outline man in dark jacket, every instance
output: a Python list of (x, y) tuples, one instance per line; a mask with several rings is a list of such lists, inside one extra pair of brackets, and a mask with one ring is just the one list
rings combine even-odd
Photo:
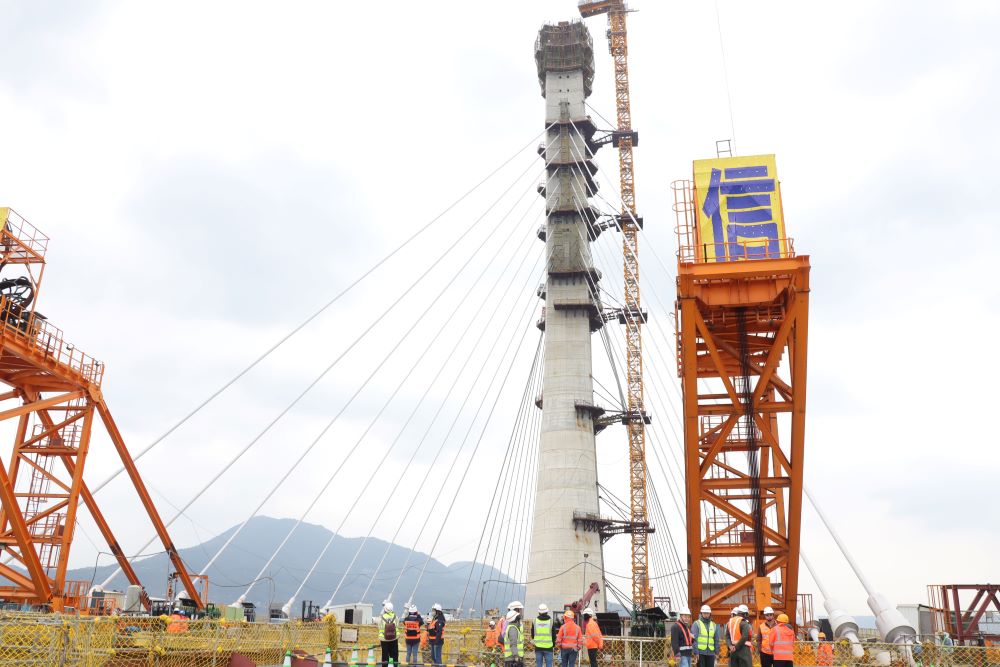
[(444, 631), (446, 620), (441, 605), (436, 602), (432, 607), (432, 616), (431, 621), (427, 624), (428, 632), (428, 642), (431, 654), (431, 661), (434, 667), (441, 667), (444, 639)]
[(679, 609), (679, 620), (671, 627), (671, 646), (673, 655), (677, 658), (677, 667), (691, 667), (691, 662), (693, 651), (693, 637), (690, 626), (692, 621), (690, 610), (686, 607)]
[(734, 615), (727, 624), (726, 635), (727, 642), (730, 647), (729, 667), (752, 667), (752, 656), (751, 652), (752, 628), (748, 620), (749, 610), (746, 605), (741, 604), (734, 611)]

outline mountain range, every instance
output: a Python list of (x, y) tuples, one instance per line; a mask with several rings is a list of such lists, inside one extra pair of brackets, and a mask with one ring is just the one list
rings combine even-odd
[[(322, 606), (340, 584), (334, 603), (373, 602), (376, 614), (382, 602), (389, 597), (398, 605), (408, 601), (423, 567), (424, 572), (412, 600), (423, 611), (438, 602), (447, 608), (459, 606), (465, 590), (464, 609), (480, 607), (478, 581), (498, 580), (487, 584), (485, 605), (505, 604), (510, 599), (523, 599), (524, 587), (515, 583), (508, 575), (490, 566), (477, 565), (466, 589), (473, 563), (466, 561), (447, 565), (422, 553), (378, 539), (368, 538), (351, 568), (351, 563), (364, 539), (335, 535), (323, 526), (302, 522), (246, 598), (261, 610), (285, 604), (294, 593), (326, 544), (332, 538), (330, 547), (292, 606), (292, 616), (298, 616), (303, 600)], [(294, 525), (294, 519), (277, 519), (263, 516), (253, 518), (208, 571), (210, 601), (220, 605), (231, 604), (242, 595)], [(134, 561), (132, 566), (152, 597), (164, 597), (168, 575), (173, 570), (164, 552)], [(200, 544), (178, 550), (192, 575), (197, 573), (236, 530), (236, 526)], [(95, 568), (82, 568), (68, 572), (67, 579), (102, 582), (117, 566), (106, 565)], [(108, 588), (123, 590), (128, 583), (120, 573)], [(393, 593), (392, 588), (405, 564), (406, 569)], [(360, 599), (374, 576), (365, 600)], [(343, 575), (350, 567), (350, 574), (340, 583)], [(384, 553), (385, 561), (375, 574)]]

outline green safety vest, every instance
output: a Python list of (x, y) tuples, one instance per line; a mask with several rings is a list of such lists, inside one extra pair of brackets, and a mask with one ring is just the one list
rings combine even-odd
[(696, 642), (696, 649), (700, 650), (715, 651), (715, 636), (717, 627), (715, 623), (710, 620), (707, 626), (700, 617), (694, 624), (700, 628)]
[[(506, 634), (511, 627), (516, 630), (518, 634), (517, 640), (518, 656), (524, 656), (524, 634), (520, 627), (513, 625), (509, 625), (503, 629), (506, 641)], [(504, 658), (511, 658), (513, 655), (509, 640), (504, 642)]]
[(545, 620), (536, 619), (534, 623), (535, 637), (534, 644), (537, 649), (551, 649), (554, 647), (552, 633), (552, 618)]

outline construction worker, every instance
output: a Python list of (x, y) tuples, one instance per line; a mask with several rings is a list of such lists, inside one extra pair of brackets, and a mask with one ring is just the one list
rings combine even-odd
[(576, 663), (578, 654), (583, 644), (583, 634), (580, 628), (576, 623), (574, 619), (574, 612), (568, 608), (563, 615), (563, 623), (557, 632), (556, 643), (560, 650), (560, 661), (562, 667), (574, 667)]
[(584, 642), (588, 653), (589, 667), (598, 667), (598, 655), (604, 644), (604, 639), (599, 626), (594, 616), (594, 611), (590, 608), (586, 608), (583, 613), (584, 621)]
[(167, 632), (172, 634), (186, 632), (188, 631), (188, 623), (184, 611), (179, 607), (173, 609), (173, 612), (170, 617), (170, 621), (167, 626)]
[(398, 665), (399, 661), (398, 632), (398, 620), (395, 614), (393, 604), (387, 600), (383, 606), (383, 610), (379, 620), (379, 639), (381, 647), (381, 661), (382, 667), (387, 667), (390, 662), (394, 665)]
[(420, 663), (420, 654), (419, 656), (421, 628), (424, 624), (423, 619), (416, 605), (411, 605), (406, 616), (403, 621), (406, 650), (406, 664), (411, 665)]
[(432, 665), (436, 667), (441, 667), (442, 663), (442, 656), (444, 640), (444, 630), (446, 622), (442, 608), (439, 603), (435, 603), (432, 607), (432, 614), (431, 621), (427, 624), (428, 642), (430, 648)]
[(536, 618), (532, 626), (532, 637), (536, 654), (536, 667), (553, 667), (553, 650), (556, 634), (554, 623), (547, 606), (543, 603), (538, 606)]
[(522, 667), (524, 659), (524, 637), (521, 620), (521, 615), (516, 609), (508, 611), (505, 618), (504, 647), (504, 667)]
[(697, 658), (697, 667), (714, 667), (717, 659), (720, 655), (722, 642), (720, 634), (720, 628), (711, 619), (712, 609), (707, 605), (703, 605), (700, 610), (701, 614), (699, 619), (692, 625), (692, 632), (694, 643), (694, 654)]
[(764, 620), (758, 626), (754, 638), (754, 643), (760, 655), (760, 667), (772, 667), (773, 659), (773, 654), (770, 646), (768, 637), (771, 629), (776, 623), (774, 611), (770, 606), (764, 608), (763, 612)]
[(496, 667), (498, 663), (498, 654), (500, 646), (498, 638), (499, 631), (495, 620), (490, 619), (488, 623), (488, 627), (484, 635), (483, 640), (484, 652), (483, 650), (484, 664), (488, 667)]
[(679, 620), (671, 627), (671, 644), (672, 654), (678, 658), (677, 667), (691, 667), (691, 663), (694, 643), (691, 629), (691, 613), (689, 608), (684, 607), (679, 610)]
[(747, 605), (741, 604), (733, 610), (734, 614), (727, 625), (726, 634), (726, 639), (729, 650), (729, 660), (731, 667), (752, 667), (752, 655), (751, 651), (752, 627), (748, 620), (749, 612)]
[(949, 633), (944, 630), (940, 630), (937, 632), (939, 643), (940, 664), (944, 667), (949, 667), (953, 664), (954, 640), (950, 637)]
[(777, 623), (770, 631), (768, 640), (773, 654), (773, 667), (793, 667), (793, 661), (795, 636), (795, 631), (789, 624), (789, 619), (786, 614), (782, 613), (777, 616)]
[[(499, 627), (499, 633), (498, 638), (501, 646), (505, 643), (506, 631), (506, 616), (500, 618)], [(523, 616), (523, 604), (519, 601), (516, 600), (509, 603), (506, 612), (515, 611)]]
[(818, 633), (819, 642), (816, 650), (817, 654), (816, 663), (819, 666), (829, 667), (833, 665), (833, 659), (834, 655), (832, 642), (826, 641), (826, 635), (822, 632)]

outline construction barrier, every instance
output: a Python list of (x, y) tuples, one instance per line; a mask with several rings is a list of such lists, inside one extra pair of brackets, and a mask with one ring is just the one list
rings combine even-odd
[[(0, 666), (75, 667), (226, 667), (237, 654), (259, 665), (280, 665), (287, 651), (312, 657), (321, 665), (328, 646), (335, 664), (350, 667), (382, 663), (377, 627), (338, 624), (331, 618), (316, 622), (253, 623), (212, 620), (181, 621), (160, 617), (91, 617), (48, 614), (0, 613)], [(824, 667), (1000, 667), (1000, 647), (943, 647), (931, 642), (915, 643), (904, 647), (864, 641), (861, 657), (855, 658), (847, 641), (831, 643), (832, 657), (810, 641), (795, 644), (794, 665)], [(677, 667), (667, 638), (607, 637), (597, 667)], [(442, 662), (449, 667), (502, 666), (502, 656), (496, 651), (487, 651), (483, 645), (485, 630), (479, 622), (450, 622), (446, 627)], [(535, 654), (529, 638), (526, 643), (525, 667), (535, 667)], [(431, 665), (427, 647), (420, 651), (421, 665)], [(589, 666), (586, 650), (580, 652), (577, 667)], [(405, 661), (405, 642), (399, 639), (400, 657)], [(728, 665), (725, 654), (719, 664)], [(556, 651), (555, 665), (561, 665)]]

